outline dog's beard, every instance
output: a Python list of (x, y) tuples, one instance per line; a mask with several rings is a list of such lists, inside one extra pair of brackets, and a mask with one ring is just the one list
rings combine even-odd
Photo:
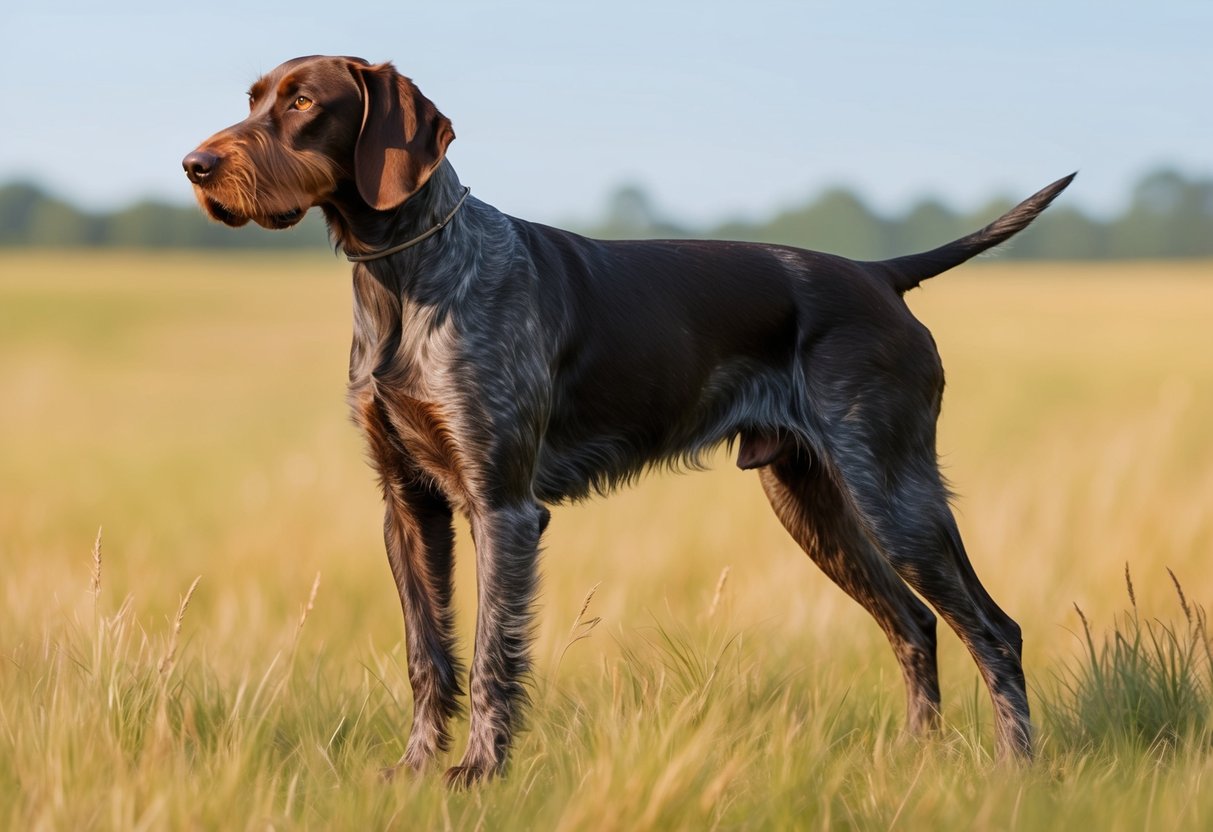
[(278, 230), (289, 228), (301, 221), (310, 206), (301, 206), (279, 211), (262, 209), (255, 204), (249, 205), (243, 200), (227, 200), (213, 196), (196, 186), (197, 197), (206, 214), (215, 220), (232, 227), (240, 227), (246, 225), (250, 220), (263, 228)]
[(211, 218), (233, 227), (240, 227), (251, 221), (266, 229), (279, 230), (295, 226), (308, 211), (336, 187), (334, 174), (321, 155), (306, 152), (273, 150), (275, 146), (258, 133), (251, 138), (239, 141), (225, 157), (212, 182), (195, 185), (195, 193), (203, 209)]

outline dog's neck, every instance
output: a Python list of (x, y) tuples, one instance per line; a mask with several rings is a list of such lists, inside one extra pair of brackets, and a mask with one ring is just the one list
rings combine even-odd
[[(420, 189), (398, 208), (385, 211), (375, 210), (363, 202), (352, 182), (339, 186), (332, 199), (322, 205), (332, 240), (348, 254), (358, 255), (371, 254), (413, 239), (432, 229), (448, 217), (464, 195), (464, 188), (450, 163), (444, 160)], [(413, 251), (414, 257), (418, 252), (410, 249), (400, 255)]]

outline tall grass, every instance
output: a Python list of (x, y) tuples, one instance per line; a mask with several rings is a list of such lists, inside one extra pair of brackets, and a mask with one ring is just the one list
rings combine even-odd
[[(1212, 680), (1206, 617), (1213, 577), (1213, 352), (1206, 348), (1213, 289), (1204, 266), (1015, 267), (977, 266), (910, 299), (938, 340), (950, 378), (940, 441), (969, 550), (990, 593), (1022, 623), (1040, 753), (1034, 765), (1008, 770), (991, 762), (991, 709), (964, 648), (941, 628), (944, 731), (929, 743), (903, 736), (903, 683), (878, 627), (815, 570), (774, 519), (755, 480), (722, 457), (709, 474), (653, 478), (607, 501), (556, 510), (546, 541), (532, 713), (506, 779), (467, 793), (447, 793), (436, 775), (382, 782), (378, 771), (401, 756), (411, 708), (398, 605), (382, 550), (378, 496), (342, 402), (349, 276), (331, 260), (25, 254), (0, 257), (0, 829), (298, 828), (529, 829), (1203, 829), (1213, 820)], [(476, 589), (468, 533), (460, 528), (456, 592), (465, 656)], [(1126, 561), (1136, 579), (1125, 602)]]
[(1130, 572), (1126, 565), (1125, 580), (1131, 608), (1115, 617), (1111, 629), (1097, 644), (1087, 617), (1079, 610), (1086, 653), (1057, 673), (1056, 688), (1046, 711), (1055, 737), (1068, 746), (1110, 753), (1144, 753), (1166, 757), (1186, 748), (1202, 753), (1213, 750), (1213, 648), (1203, 607), (1190, 604), (1178, 579), (1169, 570), (1183, 619), (1174, 622), (1142, 617), (1137, 605)]
[[(990, 762), (977, 725), (949, 722), (942, 737), (920, 742), (900, 734), (900, 709), (893, 699), (839, 678), (804, 678), (803, 670), (770, 662), (735, 626), (704, 627), (658, 614), (645, 626), (621, 636), (618, 655), (575, 677), (561, 671), (559, 663), (544, 677), (531, 729), (522, 738), (509, 778), (468, 794), (447, 793), (436, 776), (383, 784), (376, 767), (402, 752), (401, 725), (408, 723), (401, 649), (364, 651), (361, 667), (315, 646), (303, 657), (295, 650), (316, 600), (317, 579), (300, 615), (261, 636), (276, 647), (269, 659), (234, 666), (185, 642), (191, 597), (206, 591), (197, 580), (182, 592), (175, 613), (158, 623), (139, 620), (130, 596), (92, 621), (57, 621), (38, 642), (18, 646), (0, 679), (5, 754), (0, 758), (0, 792), (10, 828), (553, 828), (566, 829), (890, 827), (920, 823), (998, 828), (1058, 828), (1061, 818), (1089, 819), (1101, 828), (1134, 828), (1147, 815), (1165, 823), (1207, 818), (1213, 803), (1204, 792), (1182, 803), (1154, 806), (1142, 790), (1123, 818), (1125, 790), (1145, 789), (1175, 797), (1213, 768), (1210, 644), (1203, 612), (1189, 603), (1176, 582), (1182, 616), (1176, 621), (1143, 619), (1130, 591), (1131, 604), (1101, 637), (1084, 628), (1081, 649), (1067, 657), (1040, 705), (1045, 725), (1041, 757), (1028, 769), (1002, 769)], [(588, 649), (599, 634), (585, 599), (565, 649)]]

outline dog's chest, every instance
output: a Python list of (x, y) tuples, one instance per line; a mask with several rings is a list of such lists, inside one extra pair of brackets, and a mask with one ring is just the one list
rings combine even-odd
[[(452, 320), (438, 318), (433, 308), (405, 301), (395, 309), (386, 309), (373, 298), (356, 299), (354, 341), (351, 358), (349, 399), (354, 418), (366, 435), (376, 466), (384, 471), (404, 465), (421, 471), (456, 503), (467, 502), (472, 477), (466, 438), (465, 420), (456, 370), (458, 338)], [(396, 314), (374, 314), (391, 311)]]

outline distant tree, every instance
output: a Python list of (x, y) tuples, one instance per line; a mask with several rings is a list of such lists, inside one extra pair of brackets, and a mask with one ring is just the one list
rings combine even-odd
[(140, 202), (113, 215), (108, 219), (108, 244), (125, 247), (146, 247), (151, 248), (196, 246), (203, 242), (201, 232), (205, 227), (199, 222), (200, 216), (189, 217), (180, 209), (153, 202)]
[(665, 237), (687, 237), (688, 231), (663, 218), (649, 194), (640, 186), (630, 183), (615, 190), (608, 198), (604, 221), (592, 231), (594, 235), (607, 239), (635, 239)]
[(1106, 258), (1107, 244), (1107, 230), (1104, 224), (1092, 219), (1073, 207), (1061, 205), (1052, 207), (1028, 229), (1009, 243), (1011, 256), (1018, 258), (1073, 260), (1091, 260)]
[(65, 247), (97, 245), (103, 237), (101, 220), (83, 213), (67, 203), (54, 198), (43, 198), (30, 206), (25, 234), (26, 244), (37, 247)]
[(894, 254), (900, 254), (928, 250), (954, 239), (970, 230), (962, 228), (959, 216), (937, 199), (931, 198), (918, 201), (899, 222), (892, 223), (892, 247)]
[(893, 254), (888, 227), (858, 196), (844, 188), (830, 188), (801, 210), (782, 213), (757, 230), (756, 239), (765, 243), (778, 243), (873, 260)]
[(0, 187), (0, 245), (17, 245), (28, 244), (29, 226), (34, 207), (47, 197), (38, 187), (28, 183), (19, 182)]
[(1157, 258), (1213, 255), (1213, 181), (1189, 181), (1176, 171), (1164, 169), (1148, 174), (1134, 188), (1129, 211), (1113, 222), (1109, 231), (1109, 255), (1115, 257), (1144, 257)]
[(884, 222), (878, 217), (853, 193), (840, 186), (828, 190), (804, 208), (781, 213), (765, 224), (750, 226), (733, 225), (714, 230), (709, 236), (716, 236), (720, 231), (739, 232), (728, 236), (761, 242), (791, 245), (861, 258), (877, 258), (887, 256), (890, 252), (889, 234)]

